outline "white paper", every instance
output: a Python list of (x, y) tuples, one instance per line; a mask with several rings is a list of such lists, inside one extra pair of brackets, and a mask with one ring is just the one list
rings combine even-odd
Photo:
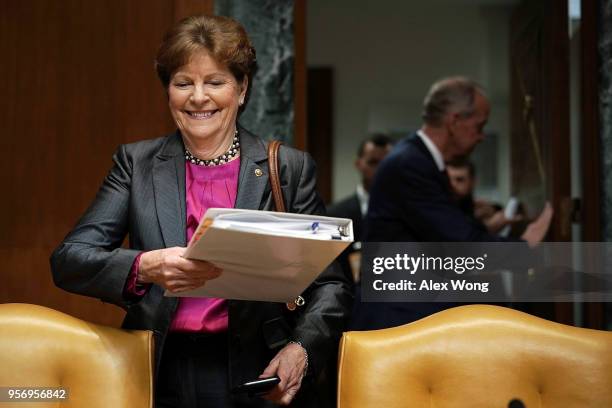
[(193, 237), (186, 252), (186, 258), (205, 260), (224, 270), (221, 276), (208, 282), (201, 288), (176, 294), (166, 292), (166, 296), (195, 297), (212, 297), (232, 299), (284, 302), (292, 301), (306, 289), (318, 276), (353, 240), (352, 220), (345, 219), (297, 214), (235, 209), (209, 209)]
[[(518, 199), (515, 197), (511, 197), (507, 203), (504, 212), (504, 217), (509, 220), (513, 219), (516, 214), (518, 209), (519, 203)], [(511, 229), (511, 225), (507, 225), (499, 232), (499, 236), (506, 237), (510, 236)]]

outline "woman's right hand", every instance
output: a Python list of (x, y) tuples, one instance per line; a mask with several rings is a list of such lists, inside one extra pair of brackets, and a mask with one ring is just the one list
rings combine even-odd
[(184, 247), (173, 247), (145, 252), (141, 255), (138, 273), (138, 283), (155, 283), (172, 292), (180, 292), (197, 288), (202, 286), (209, 280), (220, 276), (222, 270), (210, 263), (205, 261), (187, 259), (183, 257), (186, 250)]

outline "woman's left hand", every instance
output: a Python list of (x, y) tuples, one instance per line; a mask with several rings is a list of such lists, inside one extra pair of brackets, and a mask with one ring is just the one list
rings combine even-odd
[(307, 355), (305, 349), (300, 345), (296, 343), (289, 343), (282, 349), (276, 355), (260, 376), (260, 378), (271, 377), (277, 375), (281, 381), (264, 398), (281, 405), (289, 405), (299, 390), (307, 365)]

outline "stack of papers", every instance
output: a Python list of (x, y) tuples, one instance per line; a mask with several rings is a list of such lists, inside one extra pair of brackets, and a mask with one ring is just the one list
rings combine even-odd
[(189, 244), (185, 256), (189, 258), (207, 261), (224, 270), (221, 276), (208, 282), (201, 288), (176, 294), (166, 292), (166, 296), (197, 297), (213, 297), (231, 299), (285, 302), (292, 301), (306, 289), (318, 276), (353, 240), (352, 221), (348, 219), (286, 213), (250, 210), (212, 208), (207, 211)]

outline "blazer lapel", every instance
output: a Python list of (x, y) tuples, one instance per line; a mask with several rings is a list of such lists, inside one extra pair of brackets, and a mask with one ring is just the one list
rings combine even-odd
[(269, 180), (267, 161), (267, 152), (262, 141), (254, 136), (240, 126), (241, 160), (237, 195), (235, 208), (250, 209), (259, 209)]
[(184, 150), (180, 133), (177, 132), (173, 135), (169, 136), (167, 142), (156, 157), (156, 161), (153, 167), (153, 184), (156, 210), (164, 241), (165, 247), (186, 246), (186, 232), (185, 175), (185, 167)]

